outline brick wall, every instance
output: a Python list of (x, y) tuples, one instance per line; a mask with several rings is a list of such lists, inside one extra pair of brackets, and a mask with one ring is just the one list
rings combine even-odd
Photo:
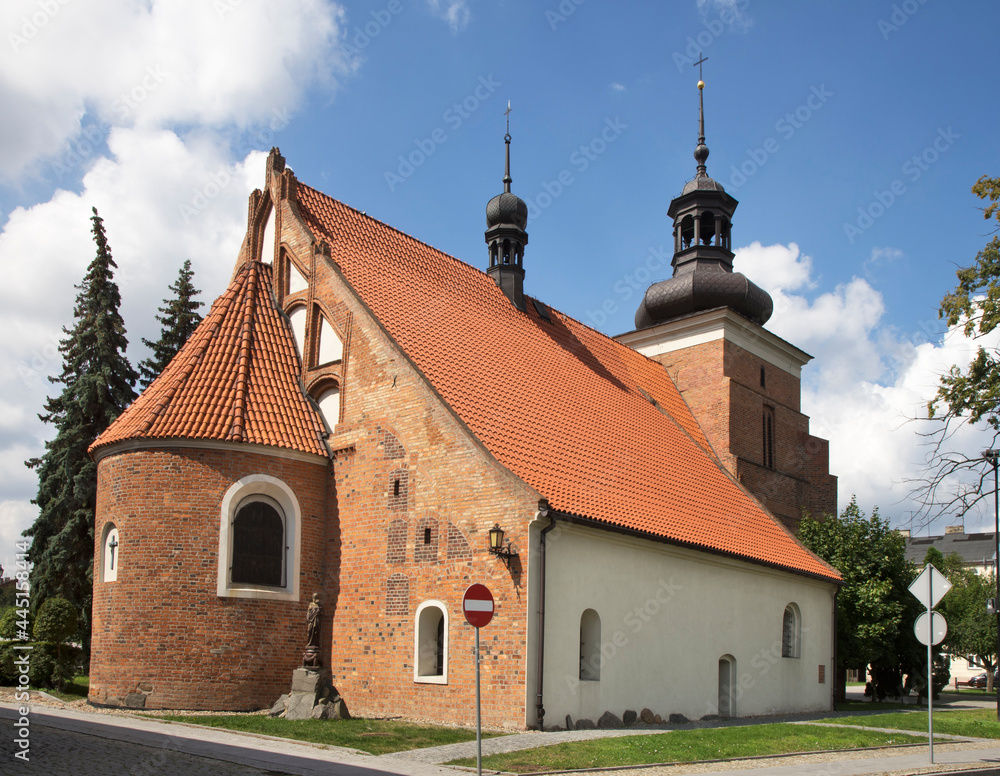
[[(179, 448), (128, 451), (103, 457), (98, 464), (98, 489), (95, 534), (99, 546), (105, 524), (113, 521), (119, 531), (119, 571), (116, 581), (94, 583), (92, 652), (89, 696), (92, 702), (115, 705), (137, 690), (147, 692), (146, 708), (224, 709), (254, 709), (269, 705), (287, 690), (293, 668), (300, 663), (305, 640), (305, 612), (312, 590), (322, 590), (323, 551), (326, 538), (326, 494), (327, 466), (233, 450), (200, 450)], [(294, 490), (301, 506), (301, 594), (299, 603), (217, 597), (218, 550), (222, 499), (229, 487), (244, 477), (263, 472), (282, 480)], [(95, 549), (95, 580), (100, 580), (100, 546)]]
[[(489, 529), (498, 521), (527, 559), (528, 525), (537, 507), (538, 494), (502, 467), (447, 407), (353, 293), (333, 263), (298, 219), (294, 201), (280, 200), (278, 227), (282, 261), (292, 262), (311, 280), (309, 289), (287, 297), (283, 286), (275, 291), (285, 308), (304, 301), (310, 311), (309, 331), (316, 330), (316, 317), (322, 313), (346, 345), (342, 362), (303, 370), (303, 382), (309, 389), (336, 381), (341, 389), (341, 417), (327, 443), (333, 452), (327, 549), (327, 601), (335, 602), (327, 653), (335, 684), (354, 714), (409, 716), (470, 724), (474, 719), (474, 629), (464, 621), (460, 599), (472, 582), (486, 583), (496, 599), (496, 615), (489, 627), (481, 631), (484, 724), (525, 726), (527, 607), (527, 567), (510, 572), (487, 551)], [(446, 685), (414, 682), (414, 619), (418, 605), (427, 600), (442, 601), (448, 613), (449, 668)], [(287, 184), (271, 191), (293, 191)], [(303, 362), (316, 363), (309, 351)]]
[[(796, 531), (804, 509), (815, 515), (831, 514), (836, 510), (836, 477), (829, 475), (828, 441), (809, 435), (809, 418), (800, 412), (800, 380), (793, 375), (729, 341), (722, 338), (657, 356), (674, 379), (724, 466), (760, 501), (791, 530)], [(773, 466), (767, 465), (764, 452), (764, 418), (765, 406), (773, 413)], [(761, 368), (765, 382), (761, 386)]]

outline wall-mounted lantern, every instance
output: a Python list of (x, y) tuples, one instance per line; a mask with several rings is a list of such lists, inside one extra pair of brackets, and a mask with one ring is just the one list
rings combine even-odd
[(512, 549), (510, 540), (504, 541), (505, 533), (498, 523), (489, 531), (489, 552), (501, 558), (509, 571), (512, 558), (519, 557), (519, 553)]

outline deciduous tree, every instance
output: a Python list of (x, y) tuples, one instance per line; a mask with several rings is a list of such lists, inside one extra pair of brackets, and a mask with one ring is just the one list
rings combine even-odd
[(807, 515), (800, 525), (799, 537), (807, 547), (840, 570), (845, 582), (837, 597), (837, 666), (838, 694), (843, 697), (843, 679), (847, 669), (870, 667), (876, 682), (876, 695), (893, 695), (902, 685), (902, 674), (912, 674), (927, 662), (920, 657), (921, 646), (914, 637), (911, 626), (920, 606), (907, 589), (917, 573), (914, 565), (905, 559), (905, 540), (879, 515), (877, 507), (868, 518), (853, 499), (839, 516), (830, 515), (821, 521)]

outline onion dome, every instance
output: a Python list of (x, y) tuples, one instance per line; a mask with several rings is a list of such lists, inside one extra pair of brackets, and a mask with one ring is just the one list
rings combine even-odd
[(708, 176), (706, 166), (709, 150), (705, 142), (703, 93), (704, 81), (699, 79), (699, 135), (694, 157), (697, 163), (696, 176), (685, 184), (680, 195), (671, 201), (668, 214), (674, 221), (673, 277), (653, 284), (647, 290), (635, 314), (635, 325), (637, 329), (653, 326), (682, 316), (720, 307), (728, 307), (758, 325), (763, 325), (773, 313), (773, 303), (769, 294), (740, 273), (732, 271), (734, 255), (731, 250), (731, 220), (739, 202), (726, 192), (722, 185)]

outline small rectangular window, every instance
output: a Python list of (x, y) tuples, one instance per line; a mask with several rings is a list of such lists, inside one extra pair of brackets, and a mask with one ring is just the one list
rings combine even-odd
[(766, 377), (765, 368), (762, 364), (760, 367), (760, 388), (766, 388)]
[(398, 498), (400, 490), (400, 479), (395, 479), (393, 485), (393, 496)]
[(431, 542), (431, 527), (424, 527), (424, 544), (428, 546)]

